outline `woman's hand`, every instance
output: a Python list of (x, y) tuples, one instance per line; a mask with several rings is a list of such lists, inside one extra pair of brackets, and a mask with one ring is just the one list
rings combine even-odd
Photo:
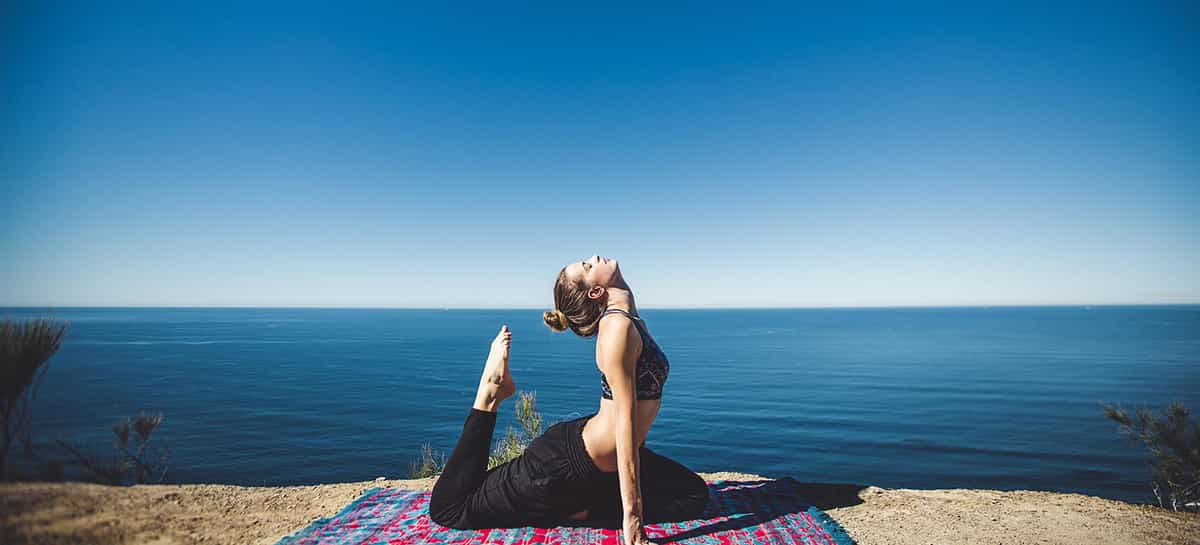
[(642, 522), (640, 517), (632, 516), (626, 516), (624, 519), (623, 529), (624, 533), (624, 545), (657, 545), (646, 536)]

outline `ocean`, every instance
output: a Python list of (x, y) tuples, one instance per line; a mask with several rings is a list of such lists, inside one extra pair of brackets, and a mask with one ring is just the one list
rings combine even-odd
[[(1099, 306), (854, 309), (641, 310), (641, 315), (672, 363), (662, 409), (646, 445), (698, 471), (738, 471), (805, 481), (915, 488), (1025, 489), (1076, 492), (1143, 503), (1153, 502), (1148, 452), (1118, 434), (1116, 424), (1104, 419), (1100, 402), (1161, 409), (1174, 399), (1200, 411), (1200, 306)], [(419, 310), (224, 308), (7, 308), (0, 317), (48, 316), (71, 322), (68, 336), (51, 363), (34, 404), (35, 452), (56, 456), (56, 438), (111, 452), (113, 422), (142, 411), (162, 411), (165, 420), (155, 436), (171, 448), (170, 482), (290, 485), (404, 478), (424, 442), (449, 455), (470, 406), (490, 341), (502, 323), (513, 329), (511, 367), (519, 390), (534, 391), (546, 424), (595, 412), (600, 379), (594, 358), (594, 340), (548, 331), (539, 310)], [(505, 403), (495, 437), (515, 421), (511, 403)]]

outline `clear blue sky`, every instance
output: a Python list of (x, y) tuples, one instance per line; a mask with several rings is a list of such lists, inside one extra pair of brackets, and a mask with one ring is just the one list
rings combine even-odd
[(349, 7), (298, 8), (293, 2), (251, 9), (221, 2), (82, 5), (5, 2), (0, 23), (0, 305), (168, 305), (550, 307), (552, 282), (562, 264), (595, 253), (619, 258), (642, 307), (843, 306), (1200, 302), (1200, 10), (1189, 2), (1065, 3), (956, 7), (859, 5), (837, 12), (818, 7), (752, 8), (749, 3), (563, 7), (561, 2), (491, 8)]

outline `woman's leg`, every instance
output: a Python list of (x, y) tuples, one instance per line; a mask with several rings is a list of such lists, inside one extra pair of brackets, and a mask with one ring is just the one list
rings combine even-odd
[(486, 475), (490, 446), (497, 416), (495, 412), (483, 411), (473, 407), (468, 415), (459, 439), (433, 489), (429, 507), (431, 517), (434, 521), (447, 526), (454, 525), (460, 518), (467, 501), (481, 486)]
[(701, 515), (707, 505), (709, 497), (709, 489), (703, 478), (678, 462), (643, 447), (640, 451), (640, 463), (641, 487), (643, 503), (643, 518), (647, 523), (672, 522), (695, 519)]
[[(708, 486), (702, 478), (680, 463), (658, 454), (643, 446), (639, 449), (643, 520), (647, 524), (690, 520), (700, 517), (708, 503), (709, 493)], [(621, 528), (623, 524), (623, 508), (620, 497), (619, 478), (615, 471), (600, 474), (592, 486), (593, 495), (596, 499), (588, 516), (589, 525), (607, 528)]]
[(496, 468), (490, 473), (487, 468), (490, 447), (500, 402), (515, 393), (515, 387), (508, 369), (508, 357), (511, 334), (505, 325), (494, 340), (482, 375), (475, 402), (468, 415), (458, 441), (432, 491), (429, 508), (431, 518), (440, 524), (457, 527), (482, 518), (474, 512), (487, 509), (488, 490), (484, 483), (510, 477), (509, 467)]
[(553, 519), (552, 481), (549, 477), (538, 474), (526, 457), (522, 456), (486, 471), (487, 451), (495, 421), (495, 413), (473, 409), (467, 418), (463, 433), (432, 493), (429, 506), (430, 519), (443, 526), (460, 529), (516, 527), (540, 524)]

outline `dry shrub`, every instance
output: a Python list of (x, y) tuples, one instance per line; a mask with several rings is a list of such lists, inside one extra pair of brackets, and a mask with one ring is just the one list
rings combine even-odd
[(78, 465), (98, 481), (114, 485), (160, 483), (165, 481), (170, 462), (170, 448), (163, 443), (153, 441), (152, 436), (164, 420), (162, 413), (148, 414), (143, 413), (132, 419), (127, 417), (112, 427), (114, 435), (113, 449), (107, 453), (90, 450), (60, 439), (58, 443), (74, 460)]
[(1176, 401), (1170, 404), (1161, 418), (1148, 408), (1139, 408), (1132, 417), (1121, 407), (1102, 404), (1106, 418), (1118, 423), (1120, 433), (1133, 441), (1143, 443), (1151, 453), (1151, 466), (1154, 477), (1152, 487), (1161, 508), (1165, 507), (1162, 492), (1167, 492), (1167, 501), (1174, 510), (1200, 510), (1200, 423), (1190, 418), (1190, 413), (1182, 402)]
[(6, 480), (8, 473), (8, 453), (13, 442), (20, 441), (24, 444), (26, 453), (32, 455), (32, 416), (31, 403), (48, 367), (48, 361), (59, 348), (65, 335), (68, 324), (45, 318), (37, 318), (23, 321), (7, 319), (0, 323), (0, 418), (4, 425), (0, 438), (0, 480)]

